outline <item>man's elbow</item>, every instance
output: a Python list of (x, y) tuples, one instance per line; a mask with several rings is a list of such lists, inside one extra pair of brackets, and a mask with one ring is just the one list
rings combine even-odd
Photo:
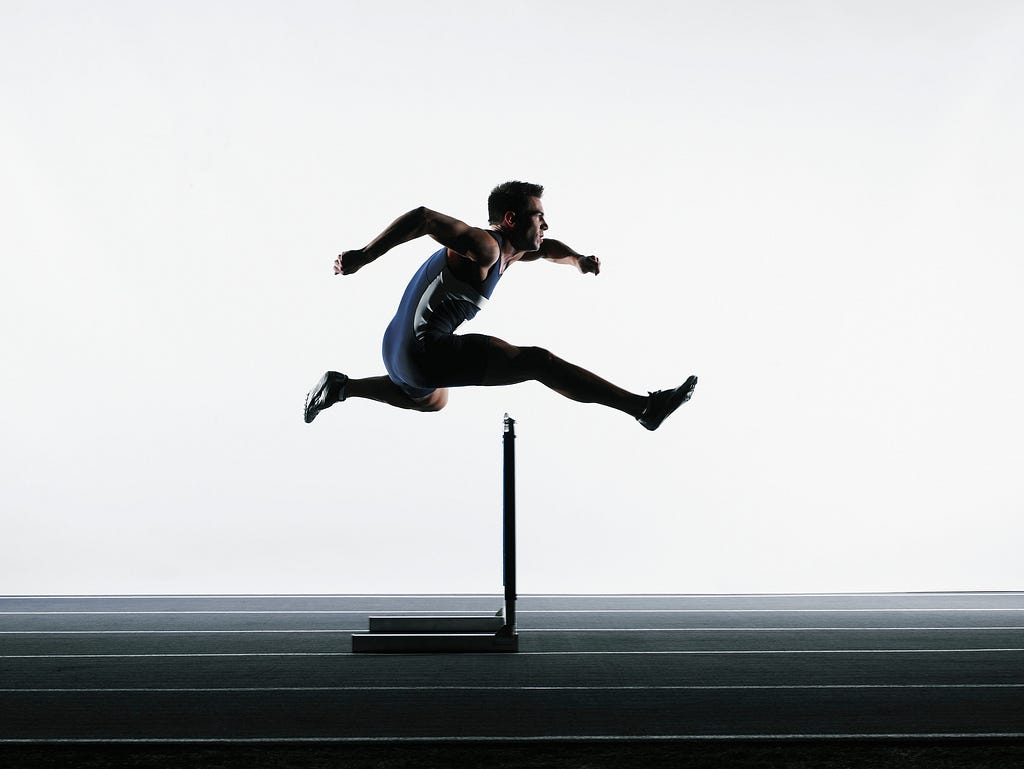
[(421, 205), (409, 213), (419, 225), (427, 229), (436, 221), (436, 213), (425, 206)]
[(421, 234), (425, 234), (435, 238), (442, 237), (446, 235), (448, 228), (446, 218), (437, 212), (424, 206), (418, 206), (412, 213), (415, 218), (418, 230)]

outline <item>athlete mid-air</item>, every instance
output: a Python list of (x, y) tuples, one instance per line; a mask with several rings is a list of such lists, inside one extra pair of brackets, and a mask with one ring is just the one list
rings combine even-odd
[(543, 237), (548, 228), (541, 200), (543, 186), (511, 180), (494, 188), (488, 199), (489, 229), (478, 228), (422, 207), (402, 215), (365, 248), (343, 252), (334, 262), (334, 274), (351, 275), (400, 244), (428, 234), (442, 246), (420, 268), (407, 287), (396, 314), (384, 334), (383, 354), (387, 375), (358, 379), (328, 370), (305, 398), (304, 420), (311, 423), (320, 411), (348, 398), (364, 398), (419, 411), (438, 411), (447, 404), (449, 387), (506, 385), (535, 380), (572, 400), (602, 404), (634, 416), (646, 429), (655, 430), (664, 419), (690, 398), (698, 380), (692, 375), (678, 388), (639, 395), (627, 391), (538, 347), (517, 347), (493, 336), (455, 333), (460, 324), (473, 318), (485, 305), (504, 272), (515, 262), (543, 259), (576, 266), (582, 273), (600, 273), (600, 259), (579, 254), (559, 241)]

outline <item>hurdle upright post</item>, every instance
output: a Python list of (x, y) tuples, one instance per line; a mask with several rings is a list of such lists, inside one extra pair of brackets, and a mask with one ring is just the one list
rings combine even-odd
[(503, 563), (504, 609), (505, 624), (501, 631), (503, 635), (515, 637), (517, 631), (516, 624), (516, 537), (515, 514), (516, 497), (515, 492), (515, 420), (506, 413), (504, 417), (503, 446)]

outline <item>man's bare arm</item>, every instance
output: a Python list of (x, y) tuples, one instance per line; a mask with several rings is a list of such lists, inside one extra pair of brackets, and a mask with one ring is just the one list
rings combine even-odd
[(582, 273), (600, 274), (600, 261), (596, 256), (580, 254), (560, 241), (546, 238), (538, 251), (528, 253), (522, 257), (522, 261), (533, 261), (542, 258), (557, 263), (575, 265)]
[(401, 244), (423, 236), (428, 235), (441, 244), (479, 263), (486, 268), (495, 262), (500, 256), (496, 242), (481, 229), (473, 227), (461, 221), (421, 206), (399, 217), (364, 248), (344, 252), (335, 260), (334, 273), (349, 275)]

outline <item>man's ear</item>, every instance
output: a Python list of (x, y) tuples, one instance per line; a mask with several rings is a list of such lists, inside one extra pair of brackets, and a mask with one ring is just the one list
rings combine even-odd
[(502, 221), (502, 226), (509, 228), (514, 228), (516, 220), (516, 216), (515, 212), (510, 210), (505, 212)]

